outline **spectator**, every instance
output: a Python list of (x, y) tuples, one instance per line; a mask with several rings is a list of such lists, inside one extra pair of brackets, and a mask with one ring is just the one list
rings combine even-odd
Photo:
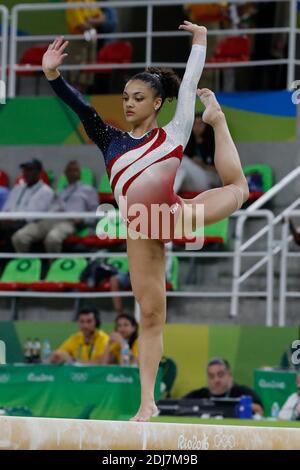
[[(54, 197), (54, 193), (52, 189), (42, 181), (40, 180), (40, 176), (42, 169), (41, 161), (34, 159), (20, 165), (23, 172), (24, 182), (14, 187), (9, 194), (7, 199), (2, 209), (3, 212), (43, 212), (48, 211)], [(26, 220), (5, 220), (0, 221), (1, 233), (2, 237), (6, 242), (6, 249), (11, 249), (10, 242), (11, 236), (22, 227), (26, 226)]]
[[(88, 20), (96, 28), (98, 35), (112, 33), (116, 30), (118, 23), (118, 14), (116, 8), (106, 7), (102, 8), (102, 15), (98, 18)], [(110, 82), (111, 74), (105, 73), (104, 74), (100, 72), (95, 74), (94, 86), (88, 89), (89, 93), (94, 94), (107, 94), (110, 89)], [(97, 47), (98, 51), (104, 46), (108, 43), (112, 41), (112, 39), (109, 39), (100, 37), (97, 41)]]
[(296, 378), (296, 384), (297, 392), (294, 393), (290, 395), (284, 404), (279, 413), (279, 419), (284, 420), (300, 420), (300, 374), (299, 372)]
[(230, 365), (227, 360), (217, 357), (209, 360), (207, 367), (207, 375), (208, 387), (204, 387), (193, 391), (187, 394), (184, 398), (238, 398), (244, 395), (248, 395), (252, 397), (253, 401), (252, 407), (253, 413), (257, 413), (263, 416), (263, 405), (259, 397), (250, 387), (234, 383)]
[(100, 313), (94, 308), (85, 308), (80, 311), (78, 315), (79, 332), (69, 337), (50, 357), (49, 362), (55, 364), (78, 362), (83, 363), (93, 364), (97, 363), (103, 354), (109, 340), (108, 336), (104, 331), (100, 329), (101, 325)]
[(116, 318), (115, 325), (115, 330), (111, 334), (104, 353), (100, 359), (99, 363), (104, 364), (122, 364), (121, 351), (124, 341), (127, 341), (130, 349), (130, 365), (138, 364), (138, 325), (134, 317), (126, 314), (121, 314)]
[[(13, 245), (16, 251), (24, 253), (29, 251), (32, 243), (43, 240), (47, 252), (52, 252), (56, 253), (61, 251), (63, 242), (66, 237), (76, 232), (77, 228), (84, 222), (80, 219), (72, 220), (71, 219), (63, 220), (44, 219), (37, 222), (28, 224), (16, 232), (12, 238)], [(52, 212), (88, 212), (96, 211), (98, 204), (98, 195), (95, 189), (80, 182), (80, 165), (75, 161), (71, 161), (66, 165), (65, 174), (69, 185), (60, 193), (56, 197), (49, 210)]]
[[(120, 272), (114, 275), (110, 279), (110, 288), (112, 292), (118, 291), (127, 290), (131, 289), (130, 275), (129, 272), (125, 273)], [(165, 243), (166, 255), (166, 280), (170, 282), (172, 275), (172, 256), (170, 253), (172, 250), (172, 243)], [(117, 296), (113, 296), (112, 299), (113, 305), (115, 310), (119, 315), (123, 313), (123, 303), (122, 298)]]
[(202, 113), (196, 113), (193, 127), (190, 139), (185, 149), (185, 155), (179, 168), (176, 175), (174, 186), (174, 191), (204, 191), (220, 185), (220, 182), (214, 164), (214, 153), (215, 149), (214, 140), (214, 135), (212, 127), (202, 121)]
[[(66, 10), (67, 29), (69, 34), (84, 34), (85, 38), (81, 40), (74, 40), (70, 42), (68, 49), (69, 63), (73, 65), (81, 65), (95, 63), (97, 52), (97, 41), (96, 36), (97, 32), (93, 23), (97, 21), (104, 21), (103, 12), (98, 8), (76, 8)], [(70, 72), (69, 80), (71, 84), (77, 87), (81, 92), (85, 92), (89, 86), (93, 84), (93, 74), (88, 72), (84, 72), (80, 70), (74, 70)], [(81, 0), (66, 0), (70, 3), (75, 3)], [(84, 0), (85, 3), (93, 3), (93, 0)]]

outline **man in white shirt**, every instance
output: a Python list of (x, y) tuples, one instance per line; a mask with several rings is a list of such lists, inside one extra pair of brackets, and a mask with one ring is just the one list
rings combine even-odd
[(279, 413), (279, 419), (284, 420), (300, 420), (300, 372), (297, 376), (296, 381), (297, 392), (294, 393), (290, 395), (284, 404)]
[[(39, 178), (42, 170), (42, 164), (37, 158), (20, 165), (23, 171), (24, 182), (15, 186), (10, 192), (2, 208), (2, 212), (43, 212), (48, 211), (54, 197), (54, 191)], [(8, 248), (11, 236), (22, 227), (26, 226), (25, 215), (23, 220), (19, 219), (13, 220), (0, 220), (1, 237), (6, 241), (6, 248)]]
[[(12, 239), (14, 247), (17, 252), (24, 253), (29, 251), (32, 243), (43, 240), (45, 248), (47, 252), (57, 253), (61, 251), (63, 242), (66, 237), (76, 232), (77, 227), (82, 223), (82, 219), (74, 220), (68, 219), (64, 220), (60, 219), (55, 220), (51, 219), (44, 219), (37, 222), (29, 224), (15, 233)], [(95, 188), (85, 185), (80, 182), (80, 167), (77, 161), (71, 161), (66, 165), (65, 174), (69, 185), (60, 193), (56, 196), (48, 211), (53, 212), (95, 212), (98, 206), (98, 194)]]

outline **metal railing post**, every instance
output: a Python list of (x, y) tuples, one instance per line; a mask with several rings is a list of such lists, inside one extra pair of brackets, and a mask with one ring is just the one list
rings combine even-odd
[(289, 222), (285, 221), (282, 226), (282, 231), (281, 229), (282, 237), (281, 241), (282, 247), (281, 251), (280, 268), (280, 278), (279, 299), (279, 315), (278, 322), (279, 326), (285, 326), (286, 318), (286, 295), (287, 273), (287, 262), (288, 240), (288, 223)]
[(289, 16), (290, 28), (289, 36), (288, 55), (288, 63), (287, 84), (285, 88), (290, 89), (291, 85), (293, 82), (295, 77), (294, 72), (295, 74), (295, 68), (296, 48), (296, 44), (297, 12), (297, 4), (296, 0), (290, 0)]
[(236, 235), (234, 251), (233, 270), (232, 289), (232, 293), (230, 311), (230, 317), (237, 317), (238, 313), (239, 297), (239, 279), (241, 271), (241, 248), (243, 235), (243, 231), (244, 223), (246, 219), (242, 214), (237, 220)]
[(146, 65), (148, 68), (151, 64), (152, 60), (152, 43), (153, 23), (153, 6), (148, 4), (147, 9), (147, 29), (146, 34), (147, 32), (146, 43), (146, 55), (145, 59)]
[(7, 58), (8, 44), (7, 46), (8, 38), (8, 17), (9, 19), (8, 10), (6, 6), (0, 5), (0, 10), (2, 18), (1, 19), (1, 51), (0, 78), (4, 83), (6, 83), (7, 67)]
[(273, 251), (274, 229), (272, 218), (268, 218), (269, 230), (268, 229), (267, 246), (268, 255), (267, 270), (267, 289), (266, 312), (266, 326), (273, 326), (273, 311), (274, 289), (274, 264)]
[(16, 83), (16, 68), (15, 68), (17, 61), (17, 34), (18, 26), (17, 28), (18, 18), (18, 5), (12, 8), (11, 17), (10, 40), (9, 63), (9, 85), (8, 94), (10, 98), (15, 97)]

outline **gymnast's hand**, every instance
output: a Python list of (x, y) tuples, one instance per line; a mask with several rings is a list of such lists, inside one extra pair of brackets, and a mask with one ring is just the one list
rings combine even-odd
[(69, 43), (68, 41), (65, 41), (63, 37), (60, 37), (55, 39), (53, 43), (50, 44), (48, 48), (43, 57), (42, 64), (43, 70), (48, 80), (56, 79), (59, 75), (58, 68), (63, 62), (65, 58), (68, 54), (64, 52)]
[(193, 44), (199, 44), (205, 46), (206, 46), (207, 42), (207, 30), (204, 26), (200, 26), (196, 24), (194, 24), (186, 20), (179, 26), (179, 29), (181, 29), (191, 33), (193, 36)]

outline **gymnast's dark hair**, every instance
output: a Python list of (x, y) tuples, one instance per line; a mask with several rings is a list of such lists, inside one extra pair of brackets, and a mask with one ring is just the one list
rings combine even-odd
[(155, 97), (162, 97), (162, 103), (161, 108), (166, 98), (171, 101), (171, 100), (178, 97), (178, 95), (180, 84), (180, 79), (176, 73), (171, 69), (153, 67), (149, 67), (143, 72), (137, 74), (132, 77), (131, 80), (140, 80), (146, 83), (153, 89), (155, 93)]

